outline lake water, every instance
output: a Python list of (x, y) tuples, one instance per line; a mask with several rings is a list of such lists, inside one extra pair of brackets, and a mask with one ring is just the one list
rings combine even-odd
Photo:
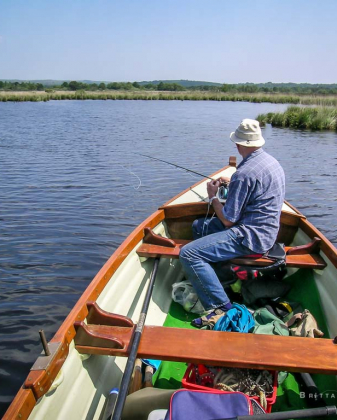
[[(207, 175), (227, 164), (230, 155), (239, 155), (228, 137), (243, 118), (255, 118), (261, 113), (286, 110), (286, 105), (218, 102), (165, 101), (53, 101), (45, 103), (0, 103), (0, 414), (2, 414), (25, 379), (33, 362), (41, 351), (38, 330), (43, 328), (49, 341), (78, 298), (103, 264), (128, 234), (144, 219), (170, 198), (200, 179), (185, 172), (164, 164), (144, 158), (138, 153), (144, 153), (178, 164)], [(269, 127), (264, 130), (266, 141), (265, 149), (280, 161), (286, 172), (286, 198), (308, 217), (307, 218), (337, 246), (337, 134), (329, 132), (316, 133)]]

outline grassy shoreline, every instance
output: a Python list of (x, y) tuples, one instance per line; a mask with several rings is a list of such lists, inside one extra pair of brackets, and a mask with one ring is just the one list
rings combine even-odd
[(201, 101), (205, 100), (218, 101), (239, 101), (257, 103), (261, 103), (265, 102), (304, 105), (337, 106), (337, 95), (324, 96), (284, 94), (246, 93), (235, 93), (192, 91), (173, 92), (165, 91), (144, 91), (140, 92), (120, 91), (110, 91), (112, 90), (90, 92), (79, 90), (81, 91), (60, 91), (46, 92), (42, 91), (22, 92), (16, 92), (0, 91), (0, 102), (25, 102), (29, 101), (34, 102), (54, 100), (184, 100)]
[(337, 108), (329, 107), (306, 107), (290, 106), (284, 113), (271, 113), (258, 115), (257, 119), (260, 123), (261, 127), (268, 123), (275, 127), (287, 127), (295, 129), (323, 130), (332, 130), (337, 131)]

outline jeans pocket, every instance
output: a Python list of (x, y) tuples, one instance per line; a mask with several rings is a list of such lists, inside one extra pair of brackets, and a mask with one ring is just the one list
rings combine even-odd
[(244, 235), (240, 229), (236, 227), (232, 227), (231, 229), (232, 231), (235, 235), (237, 239), (241, 242), (244, 237)]

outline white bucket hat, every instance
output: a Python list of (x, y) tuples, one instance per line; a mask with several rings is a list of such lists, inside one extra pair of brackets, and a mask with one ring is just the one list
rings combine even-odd
[(247, 119), (243, 119), (236, 131), (230, 134), (230, 138), (232, 142), (242, 145), (246, 147), (260, 147), (264, 145), (265, 141), (262, 135), (260, 126), (258, 120)]

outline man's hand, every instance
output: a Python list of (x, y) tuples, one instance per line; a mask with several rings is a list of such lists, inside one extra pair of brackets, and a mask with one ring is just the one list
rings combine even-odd
[(228, 177), (221, 177), (216, 181), (219, 181), (221, 185), (222, 184), (228, 185), (230, 182), (230, 178)]
[[(224, 225), (225, 227), (229, 228), (233, 226), (234, 224), (235, 223), (231, 222), (224, 217), (223, 210), (223, 206), (221, 202), (216, 198), (215, 197), (213, 201), (212, 199), (212, 205), (216, 215)], [(207, 183), (207, 191), (209, 199), (211, 199), (216, 196), (218, 189), (220, 185), (220, 181), (219, 179), (217, 180), (213, 180)], [(226, 178), (221, 178), (224, 179), (228, 179)]]
[(216, 196), (218, 189), (220, 185), (220, 184), (219, 180), (211, 180), (211, 181), (207, 183), (207, 191), (209, 199)]

